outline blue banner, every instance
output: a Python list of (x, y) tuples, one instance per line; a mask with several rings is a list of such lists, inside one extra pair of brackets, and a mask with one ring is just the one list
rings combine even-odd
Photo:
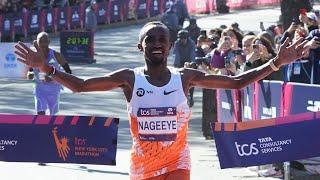
[(28, 33), (30, 34), (34, 34), (39, 33), (40, 29), (40, 13), (41, 12), (33, 10), (35, 11), (29, 11), (28, 24)]
[(116, 22), (121, 20), (121, 6), (122, 4), (120, 0), (115, 0), (113, 1), (109, 1), (108, 7), (109, 11), (109, 14), (110, 22)]
[(108, 8), (108, 3), (106, 2), (100, 2), (102, 3), (98, 3), (97, 11), (96, 12), (97, 20), (98, 24), (107, 24), (107, 20), (108, 22), (107, 18), (108, 12), (107, 14)]
[(242, 117), (242, 121), (246, 121), (253, 120), (255, 119), (254, 98), (254, 88), (255, 84), (253, 83), (246, 87), (241, 90), (241, 94), (242, 102), (241, 100)]
[(73, 29), (80, 28), (81, 24), (81, 14), (80, 10), (81, 12), (80, 6), (72, 6), (71, 9), (70, 15), (71, 13), (70, 19), (70, 23), (71, 29)]
[(240, 110), (238, 96), (239, 91), (237, 90), (230, 90), (218, 89), (217, 92), (217, 111), (218, 121), (221, 122), (238, 122), (240, 119), (238, 112), (239, 114), (239, 108)]
[(8, 36), (10, 36), (13, 29), (12, 14), (6, 14), (3, 19), (3, 23), (1, 28), (2, 28), (3, 35)]
[(44, 9), (43, 11), (42, 9), (44, 16), (44, 23), (45, 31), (48, 32), (52, 32), (54, 31), (55, 23), (54, 19), (55, 17), (54, 10), (52, 9)]
[(115, 118), (78, 116), (44, 116), (22, 115), (0, 115), (0, 161), (17, 162), (32, 162), (55, 163), (72, 163), (91, 164), (112, 165), (116, 165), (117, 132), (119, 119)]
[(150, 13), (151, 17), (155, 16), (160, 14), (160, 10), (161, 0), (151, 0), (150, 9)]
[(320, 111), (320, 85), (311, 85), (299, 83), (289, 83), (285, 85), (285, 106), (284, 115), (293, 115), (308, 112), (315, 112)]
[(67, 28), (67, 8), (58, 8), (57, 13), (58, 11), (57, 16), (57, 23), (58, 29), (59, 31), (64, 30)]
[(283, 82), (279, 81), (260, 81), (256, 83), (255, 82), (256, 104), (255, 110), (256, 114), (256, 119), (265, 119), (274, 118), (282, 116), (283, 108)]
[(17, 13), (13, 18), (13, 24), (15, 32), (15, 34), (22, 35), (24, 34), (23, 29), (24, 29), (23, 24), (24, 26), (24, 22), (23, 13), (21, 12), (19, 13)]
[[(320, 136), (320, 112), (316, 113), (310, 113), (301, 115), (289, 116), (284, 118), (280, 118), (265, 120), (252, 121), (236, 123), (215, 123), (212, 127), (221, 168), (242, 167), (252, 166), (302, 159), (318, 156), (320, 156), (320, 141), (312, 140)], [(293, 123), (290, 119), (294, 119)]]
[(147, 0), (138, 0), (137, 3), (137, 8), (136, 13), (137, 11), (137, 16), (139, 19), (146, 18), (147, 16)]

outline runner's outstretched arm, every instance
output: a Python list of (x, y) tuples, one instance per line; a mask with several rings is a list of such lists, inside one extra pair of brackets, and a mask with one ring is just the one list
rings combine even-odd
[(57, 71), (54, 67), (50, 66), (45, 63), (45, 59), (39, 48), (39, 46), (35, 40), (34, 44), (36, 51), (32, 50), (23, 43), (19, 42), (15, 46), (16, 49), (15, 52), (19, 57), (18, 58), (19, 61), (31, 67), (39, 68), (39, 70), (48, 74), (55, 80), (75, 92), (103, 91), (105, 91), (120, 87), (123, 87), (127, 85), (127, 80), (131, 74), (129, 69), (124, 69), (113, 72), (103, 77), (92, 78), (85, 80), (69, 74), (59, 71)]
[(268, 62), (261, 66), (245, 72), (240, 74), (236, 76), (214, 75), (210, 75), (196, 70), (189, 69), (185, 69), (183, 73), (184, 73), (186, 78), (184, 78), (190, 88), (194, 86), (211, 89), (212, 88), (236, 89), (240, 89), (245, 87), (254, 82), (260, 80), (264, 78), (282, 66), (290, 63), (302, 57), (308, 48), (309, 47), (304, 46), (308, 43), (301, 38), (289, 46), (289, 38), (281, 45), (279, 52), (276, 57), (272, 59)]

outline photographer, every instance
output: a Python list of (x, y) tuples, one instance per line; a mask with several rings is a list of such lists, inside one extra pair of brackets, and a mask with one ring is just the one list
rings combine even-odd
[(211, 68), (214, 68), (218, 70), (220, 74), (229, 75), (234, 75), (236, 71), (236, 68), (234, 60), (235, 60), (236, 56), (236, 55), (232, 49), (232, 44), (231, 39), (229, 36), (225, 36), (221, 38), (217, 48), (214, 49), (210, 54), (211, 54), (211, 58), (210, 63)]

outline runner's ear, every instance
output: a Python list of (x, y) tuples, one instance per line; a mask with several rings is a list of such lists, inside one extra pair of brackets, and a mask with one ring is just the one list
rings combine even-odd
[(37, 52), (40, 52), (40, 48), (36, 40), (34, 40), (33, 43), (34, 47), (36, 48)]
[(140, 51), (143, 52), (143, 48), (141, 44), (139, 43), (137, 46)]

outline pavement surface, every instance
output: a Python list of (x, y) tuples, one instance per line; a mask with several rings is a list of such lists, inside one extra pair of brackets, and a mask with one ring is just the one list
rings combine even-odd
[[(125, 180), (129, 179), (129, 158), (131, 142), (128, 119), (126, 112), (126, 104), (125, 99), (120, 89), (106, 92), (80, 93), (76, 94), (65, 88), (61, 95), (61, 110), (59, 114), (70, 115), (84, 115), (107, 116), (120, 117), (120, 122), (118, 136), (117, 166), (112, 166), (69, 164), (49, 164), (46, 166), (40, 166), (36, 163), (22, 163), (0, 162), (0, 179), (6, 180), (13, 179), (52, 180), (59, 179), (78, 180), (93, 179), (97, 180), (104, 179), (114, 179)], [(132, 68), (144, 65), (143, 54), (137, 50), (138, 34), (142, 25), (129, 25), (125, 27), (115, 27), (111, 29), (100, 29), (95, 36), (95, 57), (97, 61), (95, 64), (70, 64), (74, 74), (82, 78), (86, 78), (103, 75), (119, 68)], [(239, 179), (274, 179), (257, 177), (257, 173), (249, 171), (247, 168), (234, 168), (221, 170), (219, 164), (216, 150), (214, 140), (205, 140), (201, 131), (202, 107), (202, 93), (201, 89), (195, 89), (195, 104), (193, 108), (193, 115), (189, 125), (188, 140), (190, 145), (192, 164), (191, 179), (195, 180), (220, 179), (234, 180)], [(209, 30), (211, 28), (218, 27), (222, 24), (229, 25), (234, 22), (238, 22), (242, 30), (255, 32), (259, 31), (259, 22), (263, 21), (266, 27), (276, 22), (280, 13), (280, 9), (276, 7), (253, 10), (247, 10), (237, 11), (224, 15), (203, 15), (199, 16), (198, 23), (201, 28)], [(34, 105), (32, 91), (33, 87), (31, 82), (23, 79), (14, 79), (0, 78), (0, 113), (19, 114), (34, 114)], [(52, 48), (59, 50), (59, 38), (52, 38)], [(168, 64), (172, 65), (173, 61), (172, 56), (168, 60)]]

